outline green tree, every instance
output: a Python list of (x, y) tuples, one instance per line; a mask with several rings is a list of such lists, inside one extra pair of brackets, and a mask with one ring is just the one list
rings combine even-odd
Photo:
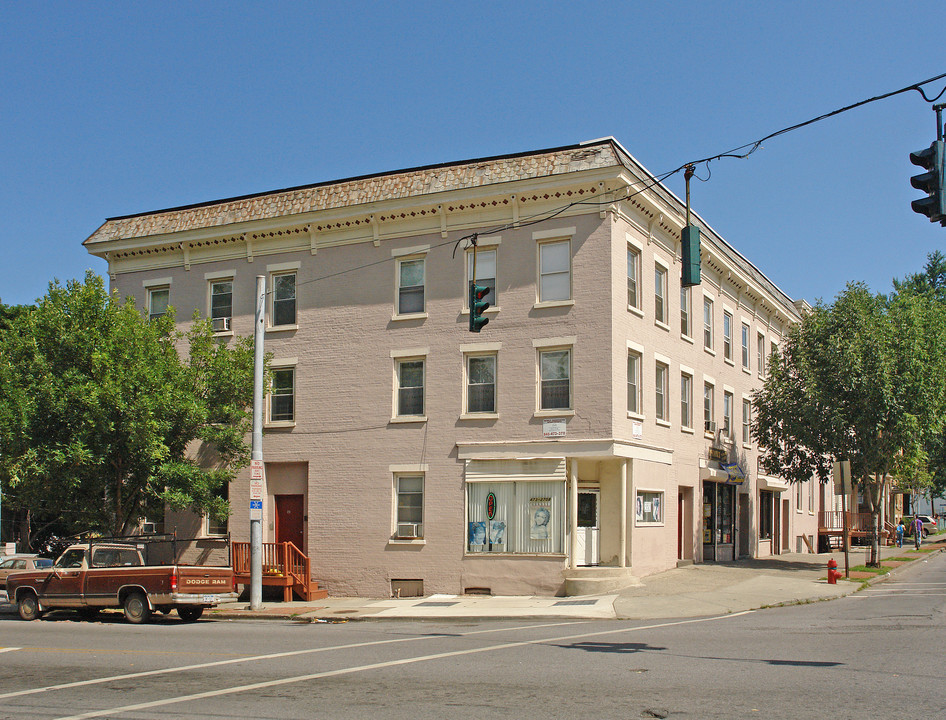
[(835, 460), (850, 460), (853, 479), (863, 494), (873, 520), (874, 536), (870, 564), (878, 564), (881, 506), (890, 475), (922, 460), (929, 438), (940, 432), (943, 424), (946, 329), (942, 305), (919, 293), (898, 293), (888, 297), (871, 293), (865, 285), (852, 283), (829, 305), (818, 303), (787, 336), (762, 388), (755, 395), (754, 435), (763, 451), (762, 464), (766, 471), (797, 483), (815, 477), (827, 483)]
[(220, 491), (250, 459), (246, 440), (252, 424), (253, 362), (252, 338), (235, 339), (228, 345), (215, 341), (209, 322), (196, 318), (187, 333), (176, 331), (173, 313), (149, 322), (134, 304), (106, 291), (102, 279), (90, 272), (83, 282), (51, 283), (47, 294), (28, 312), (6, 313), (7, 323), (0, 328), (0, 479), (4, 486), (4, 508), (30, 512), (38, 524), (57, 520), (66, 532), (93, 531), (117, 535), (128, 534), (149, 511), (163, 513), (163, 504), (224, 517), (230, 510)]

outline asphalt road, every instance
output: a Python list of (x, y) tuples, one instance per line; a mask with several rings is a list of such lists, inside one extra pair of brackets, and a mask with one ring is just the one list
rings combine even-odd
[(946, 555), (939, 554), (886, 582), (840, 600), (716, 617), (643, 622), (616, 621), (566, 622), (479, 621), (453, 622), (380, 621), (334, 624), (301, 624), (279, 621), (204, 621), (185, 625), (172, 616), (144, 626), (129, 626), (116, 615), (85, 623), (64, 612), (30, 624), (11, 618), (0, 620), (0, 718), (411, 718), (697, 718), (931, 719), (946, 717)]

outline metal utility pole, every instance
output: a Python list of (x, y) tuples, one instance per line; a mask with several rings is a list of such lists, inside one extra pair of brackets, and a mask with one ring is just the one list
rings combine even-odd
[(255, 485), (257, 471), (262, 481), (263, 458), (262, 449), (263, 400), (264, 338), (266, 283), (265, 276), (257, 276), (254, 336), (254, 385), (251, 460), (252, 469), (250, 511), (250, 610), (259, 610), (262, 606), (262, 493), (258, 499), (254, 497), (254, 486), (262, 489), (262, 483)]

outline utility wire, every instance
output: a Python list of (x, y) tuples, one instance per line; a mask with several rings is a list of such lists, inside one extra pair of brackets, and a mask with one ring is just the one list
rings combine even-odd
[[(699, 181), (707, 182), (711, 176), (709, 162), (725, 158), (745, 159), (762, 147), (762, 143), (779, 136), (868, 104), (911, 91), (917, 91), (928, 102), (933, 103), (946, 93), (946, 87), (935, 97), (929, 98), (921, 87), (946, 77), (946, 72), (923, 81), (851, 104), (808, 120), (786, 127), (753, 141), (712, 156), (686, 162), (675, 169), (650, 178), (640, 189), (633, 191), (629, 188), (625, 195), (604, 200), (583, 199), (512, 222), (496, 226), (487, 230), (462, 236), (457, 240), (451, 240), (431, 246), (431, 250), (453, 244), (455, 250), (464, 240), (468, 241), (479, 235), (495, 234), (513, 228), (522, 228), (549, 220), (578, 205), (605, 205), (626, 200), (648, 190), (688, 167), (705, 164), (708, 172), (706, 180), (695, 175)], [(325, 280), (389, 262), (393, 262), (396, 258), (384, 258), (376, 261), (296, 283), (297, 287)], [(267, 290), (267, 294), (271, 294), (274, 290)]]

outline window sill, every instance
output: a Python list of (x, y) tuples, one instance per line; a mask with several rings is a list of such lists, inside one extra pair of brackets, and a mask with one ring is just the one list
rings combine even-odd
[(633, 412), (628, 412), (626, 416), (630, 419), (641, 421), (645, 421), (647, 416)]
[(496, 551), (490, 551), (486, 550), (480, 551), (472, 551), (467, 548), (464, 552), (464, 558), (489, 557), (532, 557), (546, 559), (552, 558), (561, 559), (565, 559), (568, 557), (565, 553), (555, 552), (542, 553), (532, 552)]
[(499, 413), (488, 413), (484, 412), (482, 413), (464, 413), (459, 416), (459, 420), (494, 420), (499, 419)]
[(724, 356), (724, 362), (729, 365), (733, 367), (735, 366), (734, 363), (734, 361), (730, 358), (725, 358)]
[(428, 318), (428, 312), (423, 312), (421, 313), (398, 314), (392, 315), (392, 321), (406, 321), (424, 319)]
[(545, 301), (541, 301), (537, 302), (533, 305), (533, 309), (542, 309), (562, 307), (570, 307), (575, 305), (575, 301), (573, 300)]
[(637, 316), (643, 318), (644, 314), (642, 310), (634, 306), (628, 305), (628, 311)]
[(424, 423), (427, 422), (427, 415), (421, 416), (396, 416), (391, 418), (389, 422), (393, 424), (420, 423)]
[(656, 419), (655, 422), (657, 426), (669, 428), (671, 427), (671, 423), (669, 421), (658, 419)]
[(232, 337), (235, 333), (231, 330), (227, 331), (214, 331), (213, 336), (217, 338), (226, 337)]
[(659, 320), (655, 320), (655, 326), (664, 330), (668, 332), (670, 332), (671, 329), (669, 325), (664, 322)]
[(750, 375), (752, 374), (750, 369), (746, 367), (743, 367), (742, 370), (744, 374)]
[[(482, 315), (489, 315), (498, 314), (501, 310), (501, 306), (491, 306), (484, 311), (483, 311)], [(469, 307), (463, 307), (459, 313), (463, 316), (469, 316)]]
[(271, 421), (264, 424), (264, 429), (293, 429), (296, 425), (296, 421)]
[(695, 340), (691, 337), (685, 334), (681, 333), (681, 339), (686, 342), (690, 344), (695, 344)]
[(295, 331), (299, 329), (298, 324), (292, 324), (290, 325), (270, 326), (266, 327), (265, 332), (267, 333), (276, 332)]
[(714, 439), (715, 437), (715, 433), (710, 431), (704, 431), (704, 437), (708, 439)]
[(411, 539), (405, 538), (392, 538), (388, 540), (388, 546), (421, 546), (426, 545), (426, 540), (423, 538), (415, 538)]
[(534, 412), (534, 417), (539, 418), (569, 417), (576, 415), (574, 409), (568, 409), (546, 410), (542, 410), (538, 410)]
[(743, 449), (750, 450), (752, 449), (751, 443), (743, 443), (742, 445)]
[(695, 429), (691, 427), (682, 426), (681, 428), (681, 432), (682, 432), (693, 435), (695, 434)]
[(665, 523), (661, 522), (651, 522), (635, 521), (635, 527), (665, 527)]
[(711, 348), (704, 346), (704, 352), (705, 352), (710, 355), (715, 357), (716, 355), (716, 351)]

